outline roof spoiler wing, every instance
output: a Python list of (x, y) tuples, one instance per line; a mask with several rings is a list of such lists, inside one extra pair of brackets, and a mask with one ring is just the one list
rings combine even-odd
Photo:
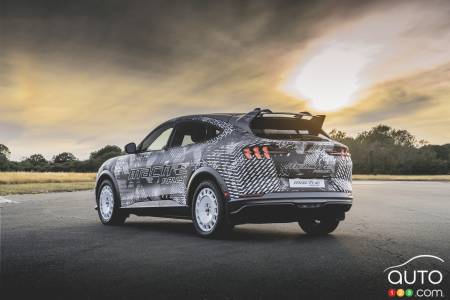
[(236, 125), (246, 131), (250, 131), (251, 133), (251, 130), (249, 126), (252, 120), (262, 112), (264, 111), (267, 112), (272, 113), (272, 111), (268, 110), (269, 109), (262, 110), (259, 108), (255, 108), (255, 109), (240, 117), (236, 120)]
[(250, 125), (253, 119), (262, 114), (292, 115), (299, 119), (299, 121), (306, 125), (312, 132), (319, 133), (329, 138), (330, 138), (328, 134), (322, 129), (326, 116), (324, 115), (313, 115), (308, 112), (291, 113), (285, 112), (273, 112), (268, 109), (255, 108), (255, 109), (242, 116), (237, 119), (235, 124), (246, 131), (251, 132)]

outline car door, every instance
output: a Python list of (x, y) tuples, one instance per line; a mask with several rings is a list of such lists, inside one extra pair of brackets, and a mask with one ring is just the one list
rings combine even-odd
[(204, 147), (204, 144), (208, 139), (216, 137), (220, 132), (217, 128), (208, 123), (197, 120), (181, 120), (176, 125), (167, 150), (165, 154), (167, 161), (170, 161), (172, 167), (170, 173), (165, 182), (167, 194), (165, 199), (161, 201), (161, 205), (186, 205), (186, 188), (190, 177), (196, 166), (201, 163), (202, 152)]
[(163, 183), (163, 179), (168, 172), (166, 156), (167, 146), (173, 132), (173, 124), (169, 123), (161, 126), (156, 129), (145, 138), (138, 146), (138, 151), (135, 155), (133, 167), (130, 171), (128, 182), (133, 188), (135, 202), (147, 202), (140, 205), (144, 206), (158, 206), (162, 195), (168, 194)]

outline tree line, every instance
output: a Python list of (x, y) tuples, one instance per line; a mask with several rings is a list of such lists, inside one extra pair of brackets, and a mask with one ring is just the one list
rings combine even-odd
[(330, 136), (334, 139), (348, 146), (350, 150), (353, 162), (353, 173), (358, 174), (415, 174), (419, 175), (424, 174), (449, 174), (450, 168), (450, 144), (438, 145), (432, 145), (423, 140), (418, 141), (415, 137), (406, 130), (398, 130), (385, 125), (378, 125), (367, 131), (360, 133), (354, 137), (349, 136), (344, 132), (335, 130), (331, 131)]
[[(330, 136), (334, 139), (348, 146), (352, 155), (353, 165), (353, 173), (358, 174), (450, 174), (450, 144), (440, 145), (431, 145), (422, 140), (418, 141), (412, 134), (405, 130), (398, 130), (385, 125), (378, 125), (369, 130), (358, 134), (354, 137), (348, 136), (344, 131), (332, 130)], [(110, 158), (123, 154), (122, 150), (118, 146), (108, 145), (96, 151), (92, 152), (87, 160), (79, 160), (71, 152), (64, 152), (56, 155), (50, 160), (46, 160), (42, 154), (34, 154), (19, 161), (10, 161), (9, 157), (11, 153), (7, 146), (0, 144), (0, 171), (77, 172), (96, 172), (102, 163)]]
[(112, 145), (108, 145), (96, 151), (92, 152), (87, 160), (80, 160), (75, 157), (75, 155), (69, 152), (64, 152), (56, 155), (50, 160), (46, 160), (42, 154), (33, 154), (19, 161), (12, 161), (8, 159), (11, 153), (7, 146), (0, 144), (0, 171), (25, 171), (48, 172), (96, 172), (103, 162), (104, 162), (110, 158), (123, 154), (122, 150), (118, 146)]

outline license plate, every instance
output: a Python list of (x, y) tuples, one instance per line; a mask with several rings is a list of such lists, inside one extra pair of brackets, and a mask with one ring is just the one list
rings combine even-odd
[(303, 179), (296, 178), (292, 179), (289, 179), (289, 186), (292, 188), (325, 188), (325, 184), (324, 179)]

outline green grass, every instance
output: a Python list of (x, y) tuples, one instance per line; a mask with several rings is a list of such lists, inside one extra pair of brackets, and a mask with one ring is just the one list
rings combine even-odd
[(82, 190), (86, 190), (93, 189), (95, 184), (92, 180), (88, 182), (74, 182), (40, 183), (31, 183), (9, 184), (0, 184), (0, 196), (8, 195), (13, 194), (34, 194), (38, 193), (59, 192), (77, 191)]

